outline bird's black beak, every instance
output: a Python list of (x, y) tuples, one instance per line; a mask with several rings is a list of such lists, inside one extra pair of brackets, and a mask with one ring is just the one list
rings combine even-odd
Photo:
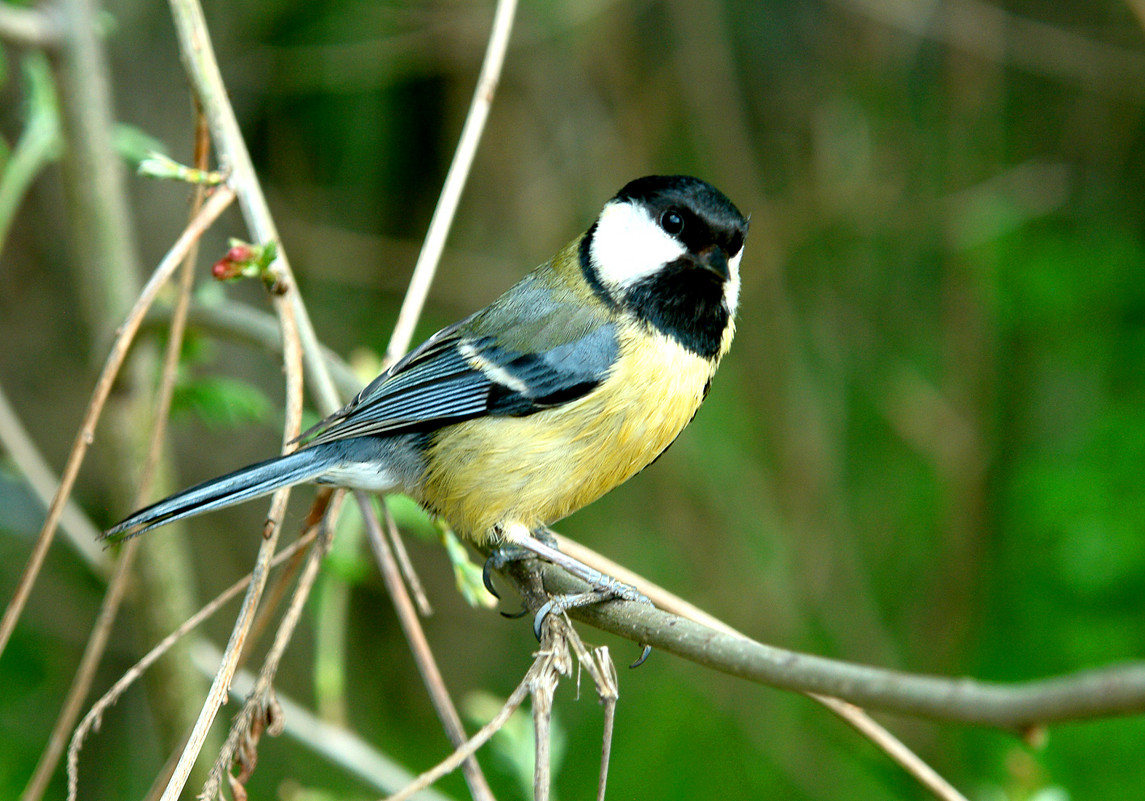
[(727, 253), (719, 245), (713, 245), (699, 252), (698, 257), (698, 264), (718, 277), (722, 281), (726, 281), (731, 277)]

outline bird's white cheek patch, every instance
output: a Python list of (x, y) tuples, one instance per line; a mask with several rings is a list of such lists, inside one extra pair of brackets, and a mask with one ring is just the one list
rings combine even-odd
[(740, 251), (728, 261), (729, 271), (729, 278), (725, 284), (724, 291), (724, 296), (725, 302), (730, 313), (734, 315), (737, 309), (741, 282), (739, 268), (743, 253), (743, 248), (741, 247)]
[(606, 205), (598, 219), (591, 246), (591, 256), (601, 282), (606, 285), (625, 288), (654, 273), (664, 265), (682, 256), (686, 251), (682, 244), (665, 233), (645, 209), (625, 202), (614, 201)]

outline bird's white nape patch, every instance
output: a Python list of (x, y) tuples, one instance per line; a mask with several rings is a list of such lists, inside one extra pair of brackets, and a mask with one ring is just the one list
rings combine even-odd
[(729, 273), (729, 277), (724, 287), (724, 301), (730, 313), (734, 315), (737, 309), (741, 282), (739, 268), (743, 253), (743, 247), (741, 246), (740, 251), (728, 260)]
[(663, 230), (645, 207), (625, 201), (610, 201), (603, 209), (597, 221), (590, 249), (591, 258), (599, 279), (605, 286), (625, 288), (658, 271), (662, 266), (679, 258), (686, 253), (685, 246)]

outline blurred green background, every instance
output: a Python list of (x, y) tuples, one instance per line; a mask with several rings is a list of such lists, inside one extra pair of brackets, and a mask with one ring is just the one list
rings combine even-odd
[[(523, 2), (497, 99), (418, 336), (479, 308), (589, 224), (602, 202), (633, 176), (688, 171), (715, 183), (752, 217), (737, 340), (693, 426), (655, 467), (558, 527), (766, 643), (910, 671), (1015, 681), (1089, 668), (1145, 654), (1145, 228), (1145, 4), (1140, 0), (747, 0)], [(211, 1), (205, 5), (225, 79), (320, 337), (339, 353), (383, 349), (468, 105), (492, 15), (491, 2)], [(661, 654), (622, 678), (609, 798), (924, 799), (926, 793), (858, 736), (806, 699), (735, 681)], [(51, 465), (60, 470), (109, 342), (83, 314), (58, 169), (37, 176), (0, 254), (0, 383)], [(442, 758), (447, 746), (372, 565), (353, 545), (332, 560), (318, 601), (293, 642), (277, 687), (314, 708), (316, 640), (344, 634), (344, 697), (327, 712), (415, 771)], [(1056, 726), (1040, 749), (991, 730), (890, 718), (889, 726), (972, 799), (1127, 799), (1145, 788), (1145, 717)], [(0, 667), (0, 797), (16, 797), (32, 772), (92, 624), (103, 586), (63, 543), (56, 546)], [(281, 370), (272, 354), (193, 332), (171, 432), (180, 485), (273, 453), (281, 428)], [(190, 102), (165, 4), (109, 0), (107, 41), (118, 120), (160, 141), (176, 160), (191, 161)], [(413, 537), (409, 545), (437, 612), (425, 624), (449, 686), (459, 699), (510, 693), (536, 646), (527, 624), (464, 605), (439, 545)], [(144, 689), (136, 688), (112, 710), (81, 756), (81, 798), (140, 798), (168, 755)], [(184, 570), (203, 601), (250, 569), (265, 508), (262, 502), (192, 521)], [(371, 790), (285, 737), (264, 741), (250, 790), (255, 798), (371, 798)], [(577, 700), (570, 682), (556, 696), (564, 752), (555, 788), (562, 799), (593, 793), (602, 717), (587, 685)], [(128, 179), (141, 264), (154, 265), (185, 224), (187, 191), (177, 184)], [(0, 488), (0, 588), (10, 597), (43, 514), (7, 463)], [(4, 47), (0, 129), (10, 148), (29, 119), (24, 51)], [(94, 687), (99, 694), (150, 644), (135, 617), (157, 598), (133, 597)], [(100, 435), (76, 497), (100, 527), (129, 510), (109, 502)], [(511, 758), (486, 752), (481, 758), (501, 799), (520, 797)], [(200, 278), (243, 224), (232, 210), (205, 240)], [(582, 628), (586, 640), (609, 643), (624, 664), (638, 648)], [(235, 284), (224, 293), (265, 309), (261, 288)], [(233, 606), (205, 629), (223, 643)], [(310, 491), (297, 492), (288, 524), (298, 526)], [(455, 775), (438, 786), (461, 799), (465, 784)]]

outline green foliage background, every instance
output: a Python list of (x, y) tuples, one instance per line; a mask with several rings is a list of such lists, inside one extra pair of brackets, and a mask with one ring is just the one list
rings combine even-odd
[[(594, 1), (524, 0), (502, 83), (420, 335), (484, 305), (589, 223), (602, 202), (631, 177), (652, 172), (692, 172), (717, 184), (752, 218), (738, 339), (693, 427), (654, 468), (558, 527), (767, 643), (912, 671), (1014, 681), (1079, 670), (1145, 654), (1145, 228), (1145, 42), (1137, 0), (948, 0), (915, 4), (876, 0)], [(468, 104), (492, 12), (489, 2), (210, 2), (205, 7), (227, 83), (320, 335), (339, 352), (383, 348)], [(866, 743), (812, 703), (655, 655), (639, 672), (622, 674), (610, 798), (922, 799), (924, 792)], [(51, 169), (36, 180), (0, 255), (0, 380), (52, 465), (61, 466), (108, 342), (85, 329), (69, 270), (60, 177)], [(1145, 787), (1145, 717), (1057, 726), (1040, 749), (993, 731), (896, 719), (889, 725), (972, 799), (1127, 799)], [(16, 797), (33, 769), (95, 614), (102, 586), (59, 546), (0, 665), (0, 797)], [(447, 750), (375, 573), (351, 547), (330, 569), (330, 582), (346, 582), (344, 715), (364, 738), (419, 771)], [(173, 447), (183, 484), (272, 453), (280, 419), (245, 388), (254, 384), (281, 410), (281, 377), (273, 356), (196, 334), (187, 373)], [(190, 112), (170, 21), (164, 4), (110, 0), (108, 41), (119, 120), (163, 141), (172, 157), (190, 162)], [(426, 628), (455, 694), (508, 693), (526, 669), (534, 643), (526, 625), (463, 605), (439, 546), (415, 539), (411, 546), (436, 609)], [(135, 690), (110, 713), (81, 759), (83, 797), (140, 797), (165, 759), (142, 690)], [(205, 600), (250, 566), (264, 505), (194, 521), (192, 572)], [(337, 798), (369, 798), (369, 790), (285, 739), (263, 742), (251, 794), (286, 798), (310, 786)], [(557, 697), (565, 751), (557, 786), (562, 798), (585, 798), (594, 789), (601, 715), (586, 690), (578, 701), (568, 686)], [(143, 263), (153, 265), (185, 223), (184, 189), (135, 178), (130, 186)], [(40, 513), (10, 471), (0, 486), (0, 587), (7, 598), (22, 568)], [(279, 689), (313, 705), (315, 640), (328, 635), (312, 622), (290, 650)], [(10, 146), (25, 120), (17, 52), (7, 48), (0, 123)], [(128, 612), (95, 687), (101, 693), (141, 651)], [(87, 468), (77, 497), (99, 526), (129, 510), (106, 505), (106, 478)], [(483, 757), (501, 799), (520, 792), (507, 760)], [(205, 266), (242, 227), (231, 213), (205, 243)], [(259, 287), (233, 286), (226, 294), (264, 306)], [(230, 623), (218, 619), (207, 630), (221, 641)], [(612, 641), (619, 663), (639, 651)], [(465, 797), (455, 776), (442, 789)]]

